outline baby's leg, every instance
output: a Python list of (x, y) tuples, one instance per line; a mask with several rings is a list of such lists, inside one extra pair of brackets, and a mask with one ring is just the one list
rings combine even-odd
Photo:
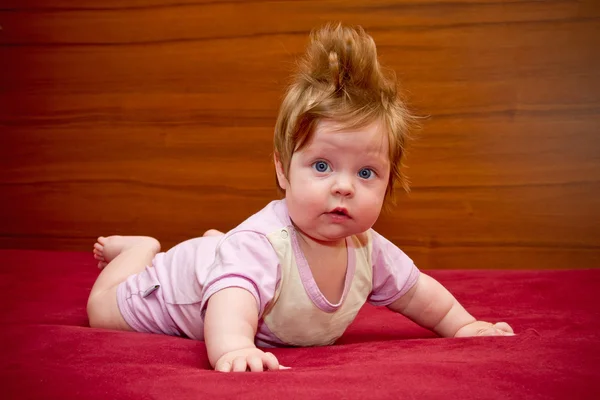
[(117, 304), (117, 286), (129, 277), (142, 271), (151, 264), (154, 257), (160, 250), (160, 243), (155, 239), (150, 237), (130, 236), (111, 236), (98, 238), (98, 242), (94, 246), (94, 257), (99, 261), (98, 265), (102, 270), (93, 286), (88, 300), (87, 309), (90, 326), (102, 328), (124, 330), (132, 330), (122, 317)]

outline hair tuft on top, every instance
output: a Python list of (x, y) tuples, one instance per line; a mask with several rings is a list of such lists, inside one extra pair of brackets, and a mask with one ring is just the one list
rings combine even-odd
[(322, 90), (329, 90), (340, 95), (360, 96), (365, 95), (374, 95), (373, 89), (383, 85), (387, 91), (395, 92), (395, 85), (385, 81), (379, 67), (375, 42), (361, 27), (353, 28), (346, 27), (340, 24), (328, 24), (322, 28), (311, 32), (309, 46), (299, 64), (298, 79), (303, 80), (306, 85), (318, 87)]

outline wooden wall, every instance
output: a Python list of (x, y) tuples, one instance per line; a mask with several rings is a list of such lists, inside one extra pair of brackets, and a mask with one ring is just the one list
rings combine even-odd
[(375, 38), (382, 61), (396, 70), (413, 109), (425, 118), (408, 160), (413, 192), (400, 198), (397, 209), (381, 218), (375, 227), (404, 249), (423, 268), (567, 268), (600, 267), (600, 9), (599, 1), (286, 1), (120, 0), (1, 0), (0, 11), (0, 247), (75, 250), (89, 250), (96, 236), (118, 233), (154, 235), (167, 247), (211, 228), (229, 230), (276, 196), (271, 158), (271, 138), (278, 107), (295, 58), (302, 53), (309, 31), (329, 20), (362, 25)]

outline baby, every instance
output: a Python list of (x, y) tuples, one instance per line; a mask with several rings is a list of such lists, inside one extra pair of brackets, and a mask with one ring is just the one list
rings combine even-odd
[(343, 334), (365, 302), (388, 308), (445, 337), (513, 335), (509, 324), (478, 321), (466, 311), (440, 283), (420, 271), (406, 254), (372, 229), (384, 205), (390, 201), (396, 185), (407, 187), (401, 169), (410, 116), (397, 94), (395, 81), (382, 73), (373, 39), (360, 28), (355, 29), (339, 25), (329, 25), (311, 34), (311, 41), (283, 101), (275, 128), (274, 159), (277, 183), (285, 198), (274, 201), (226, 234), (213, 230), (161, 253), (158, 240), (148, 237), (118, 236), (100, 237), (93, 249), (101, 271), (91, 291), (87, 307), (90, 326), (95, 327), (183, 336), (205, 341), (210, 363), (218, 372), (275, 370), (283, 368), (273, 354), (258, 349), (279, 346), (315, 346), (332, 344)]

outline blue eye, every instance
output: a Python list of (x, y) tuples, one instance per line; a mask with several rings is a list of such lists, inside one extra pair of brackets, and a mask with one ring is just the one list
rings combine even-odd
[(374, 171), (368, 168), (364, 168), (359, 171), (359, 177), (363, 179), (370, 179)]
[(313, 169), (314, 167), (317, 171), (322, 173), (327, 171), (329, 169), (329, 165), (326, 162), (322, 161), (318, 161), (313, 164)]

